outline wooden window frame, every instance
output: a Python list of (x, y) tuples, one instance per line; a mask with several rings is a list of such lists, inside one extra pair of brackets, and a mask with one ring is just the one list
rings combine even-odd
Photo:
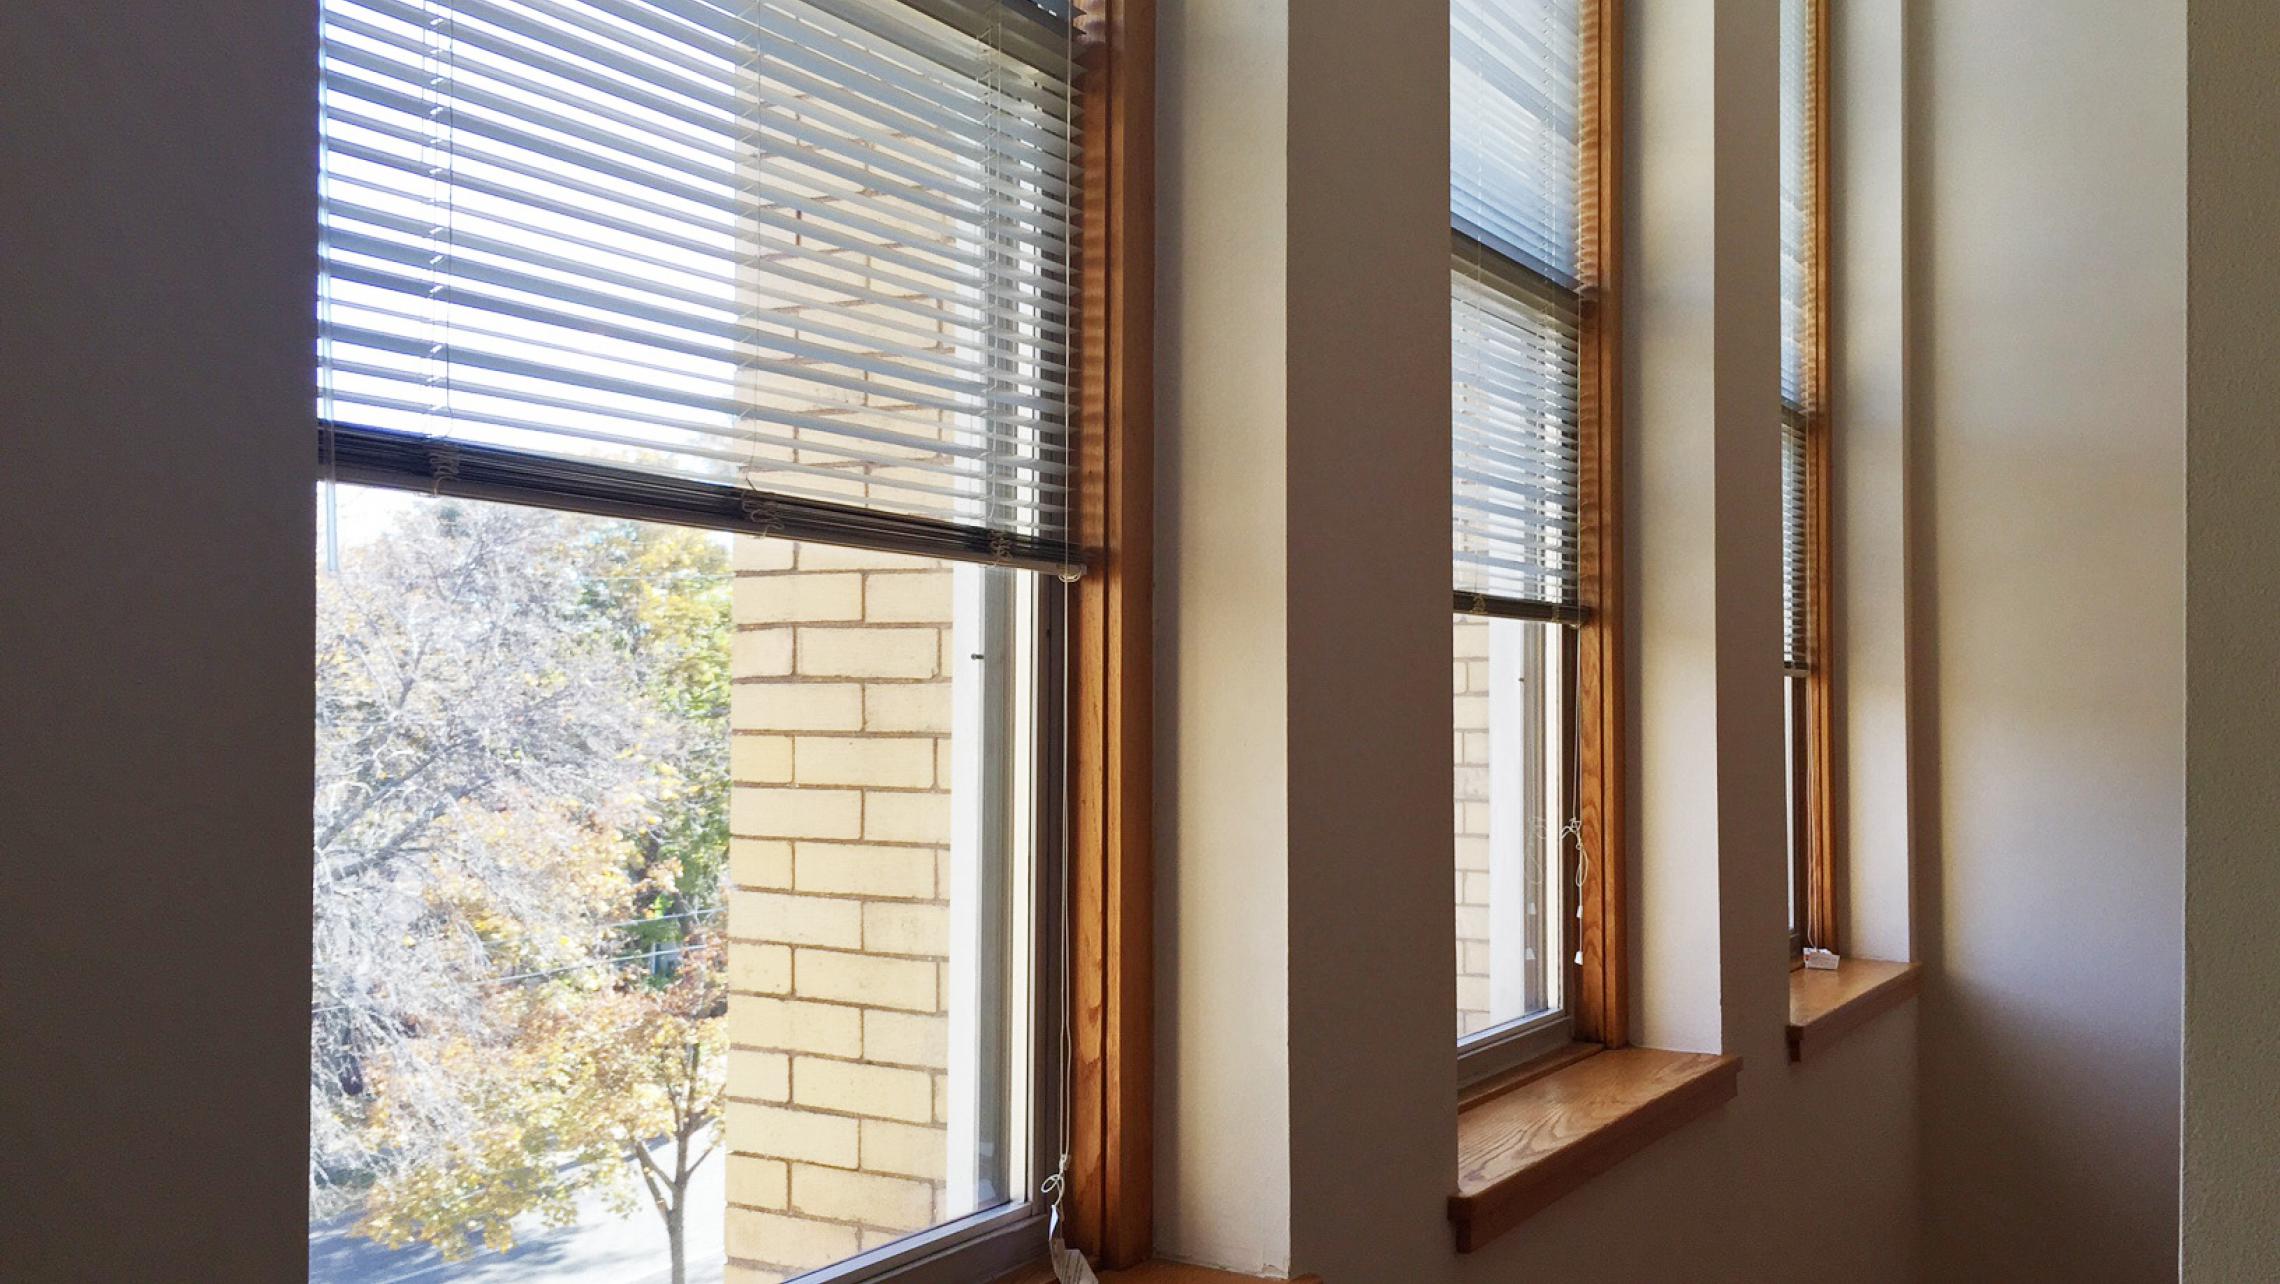
[(1578, 841), (1566, 879), (1577, 895), (1576, 942), (1570, 976), (1575, 1038), (1611, 1049), (1629, 1044), (1627, 908), (1628, 828), (1625, 801), (1624, 561), (1620, 384), (1620, 222), (1622, 34), (1617, 0), (1585, 0), (1582, 95), (1579, 272), (1583, 293), (1582, 365), (1579, 391), (1581, 524), (1579, 596), (1584, 616), (1577, 630), (1575, 679)]
[(1834, 731), (1833, 436), (1829, 382), (1829, 77), (1828, 0), (1806, 0), (1808, 90), (1806, 95), (1809, 187), (1808, 291), (1800, 389), (1805, 461), (1805, 664), (1803, 673), (1802, 752), (1794, 755), (1804, 832), (1798, 947), (1838, 951), (1840, 938), (1838, 896), (1840, 865), (1835, 817), (1836, 751)]
[[(1578, 382), (1579, 518), (1577, 608), (1548, 618), (1574, 620), (1566, 661), (1574, 673), (1570, 704), (1577, 840), (1562, 863), (1562, 889), (1573, 889), (1574, 901), (1563, 901), (1569, 1043), (1516, 1065), (1490, 1063), (1460, 1076), (1467, 1094), (1491, 1094), (1573, 1054), (1574, 1044), (1611, 1049), (1629, 1045), (1624, 734), (1622, 477), (1620, 423), (1619, 198), (1621, 163), (1619, 0), (1583, 0), (1580, 96), (1577, 285), (1580, 366)], [(1453, 592), (1456, 614), (1486, 618), (1478, 595)]]
[(1152, 804), (1153, 285), (1155, 0), (1080, 0), (1077, 12), (1084, 195), (1081, 216), (1078, 535), (1097, 560), (1073, 590), (1070, 617), (1069, 785), (1068, 1164), (1064, 1206), (1069, 1243), (1107, 1270), (1132, 1266), (1149, 1256), (1152, 1237)]

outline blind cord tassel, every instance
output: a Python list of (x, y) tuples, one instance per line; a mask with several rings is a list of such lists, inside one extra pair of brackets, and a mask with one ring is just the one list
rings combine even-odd
[(1068, 1156), (1064, 1153), (1060, 1156), (1058, 1169), (1041, 1184), (1039, 1192), (1050, 1200), (1048, 1224), (1048, 1254), (1057, 1284), (1099, 1284), (1098, 1278), (1082, 1253), (1067, 1246), (1062, 1231), (1062, 1204), (1065, 1193)]

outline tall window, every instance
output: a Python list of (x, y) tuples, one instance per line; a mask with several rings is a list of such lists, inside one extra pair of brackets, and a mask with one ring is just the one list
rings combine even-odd
[(1457, 1033), (1465, 1078), (1480, 1079), (1576, 1037), (1580, 1000), (1597, 994), (1581, 973), (1590, 871), (1599, 832), (1586, 832), (1584, 795), (1595, 787), (1598, 705), (1583, 701), (1579, 675), (1603, 654), (1583, 636), (1602, 623), (1597, 490), (1604, 478), (1589, 457), (1601, 445), (1599, 286), (1605, 266), (1598, 226), (1598, 6), (1588, 0), (1454, 0), (1451, 6), (1452, 468), (1456, 811)]
[(1782, 614), (1791, 948), (1834, 948), (1833, 856), (1827, 751), (1829, 707), (1827, 596), (1829, 435), (1824, 371), (1825, 241), (1823, 154), (1823, 7), (1820, 0), (1782, 0), (1780, 43)]
[(310, 1278), (707, 1281), (990, 1277), (1037, 1257), (1062, 1138), (1064, 585), (1087, 561), (1072, 539), (1077, 117), (1072, 18), (1060, 0), (324, 0), (320, 546)]

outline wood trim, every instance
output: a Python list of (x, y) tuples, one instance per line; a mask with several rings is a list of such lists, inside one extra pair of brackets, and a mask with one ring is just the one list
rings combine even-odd
[(1571, 1043), (1556, 1050), (1477, 1083), (1460, 1088), (1458, 1104), (1460, 1113), (1517, 1089), (1603, 1050), (1599, 1044)]
[(1830, 410), (1829, 95), (1828, 0), (1810, 0), (1807, 16), (1809, 91), (1808, 156), (1812, 193), (1805, 378), (1806, 562), (1808, 615), (1805, 732), (1807, 834), (1805, 944), (1836, 951), (1840, 943), (1838, 884), (1841, 865), (1835, 821), (1837, 744), (1834, 732), (1835, 601), (1833, 581), (1832, 469), (1833, 435)]
[(1070, 616), (1071, 693), (1068, 724), (1071, 1063), (1068, 1068), (1069, 1242), (1106, 1268), (1132, 1265), (1149, 1256), (1152, 1232), (1152, 607), (1152, 403), (1155, 0), (1086, 0), (1079, 16), (1084, 199), (1080, 296), (1080, 536), (1099, 564), (1073, 588)]
[(1835, 971), (1802, 969), (1790, 973), (1788, 1037), (1789, 1059), (1795, 1063), (1824, 1052), (1848, 1033), (1918, 994), (1921, 987), (1922, 964), (1846, 958)]
[(1581, 134), (1584, 198), (1580, 266), (1585, 295), (1581, 391), (1581, 596), (1587, 613), (1577, 639), (1577, 812), (1580, 852), (1588, 854), (1578, 889), (1580, 916), (1571, 978), (1577, 1038), (1615, 1048), (1625, 1046), (1629, 1035), (1624, 733), (1625, 721), (1623, 569), (1619, 351), (1620, 344), (1619, 203), (1621, 164), (1619, 6), (1611, 0), (1596, 0), (1585, 9), (1585, 116)]
[(1472, 1252), (1624, 1159), (1734, 1097), (1741, 1063), (1737, 1057), (1627, 1047), (1590, 1056), (1459, 1114), (1459, 1190), (1447, 1202), (1459, 1252)]

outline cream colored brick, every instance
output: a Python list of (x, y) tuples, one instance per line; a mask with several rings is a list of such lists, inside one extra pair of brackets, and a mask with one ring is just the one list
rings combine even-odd
[(770, 784), (787, 783), (792, 779), (792, 741), (789, 736), (737, 734), (730, 736), (730, 774), (732, 781)]
[(727, 1140), (732, 1150), (739, 1153), (854, 1167), (858, 1161), (858, 1127), (855, 1119), (805, 1110), (732, 1101), (726, 1107)]
[(933, 1118), (936, 1123), (947, 1124), (950, 1112), (949, 1101), (948, 1078), (946, 1074), (936, 1074), (933, 1078), (932, 1086), (933, 1100)]
[(932, 740), (902, 737), (843, 737), (803, 735), (793, 741), (794, 778), (802, 785), (858, 785), (924, 789), (933, 786), (934, 758)]
[(951, 839), (952, 795), (946, 792), (874, 792), (866, 792), (864, 807), (864, 838), (873, 840), (947, 845)]
[(728, 947), (727, 970), (729, 987), (733, 991), (757, 994), (788, 994), (791, 989), (791, 949), (784, 945), (732, 941)]
[[(1485, 906), (1461, 905), (1455, 908), (1456, 917), (1455, 924), (1457, 936), (1464, 939), (1486, 940), (1490, 938), (1489, 912)], [(797, 961), (795, 957), (795, 983)]]
[(749, 1207), (779, 1210), (788, 1207), (788, 1166), (784, 1160), (732, 1153), (727, 1155), (724, 1177), (727, 1203)]
[(729, 1097), (781, 1103), (790, 1100), (790, 1059), (785, 1053), (731, 1047), (725, 1091)]
[(792, 880), (792, 844), (783, 840), (731, 837), (730, 842), (730, 873), (732, 882), (739, 886), (751, 888), (790, 888)]
[(723, 1284), (783, 1284), (792, 1277), (787, 1271), (730, 1261), (724, 1264)]
[(935, 1181), (945, 1180), (947, 1161), (947, 1133), (931, 1125), (917, 1126), (866, 1118), (861, 1125), (861, 1168), (866, 1171), (901, 1175)]
[(794, 993), (804, 998), (924, 1012), (937, 1011), (936, 965), (928, 961), (889, 958), (806, 948), (794, 950)]
[(797, 642), (797, 673), (807, 676), (889, 678), (922, 678), (935, 676), (937, 661), (937, 630), (930, 628), (896, 627), (825, 628), (802, 627)]
[(960, 672), (959, 663), (961, 658), (956, 649), (957, 638), (954, 629), (944, 628), (939, 631), (938, 641), (939, 671), (944, 674), (955, 674)]
[(954, 745), (950, 739), (946, 738), (937, 742), (937, 780), (947, 783), (956, 779)]
[(1463, 695), (1454, 698), (1453, 723), (1454, 728), (1470, 730), (1488, 726), (1488, 697), (1484, 695)]
[(861, 1222), (877, 1227), (910, 1231), (926, 1228), (932, 1222), (933, 1194), (930, 1183), (903, 1178), (795, 1164), (792, 1169), (792, 1201), (795, 1208), (811, 1215)]
[(788, 676), (792, 671), (794, 630), (787, 627), (740, 630), (734, 634), (731, 645), (731, 675), (736, 678)]
[(733, 537), (732, 548), (732, 565), (737, 571), (768, 571), (792, 569), (795, 564), (795, 551), (799, 546), (785, 539), (743, 535)]
[(862, 1057), (861, 1009), (837, 1004), (806, 1002), (769, 996), (732, 994), (728, 1013), (730, 1041), (735, 1045), (854, 1058)]
[(752, 1209), (730, 1208), (725, 1225), (726, 1250), (730, 1257), (801, 1270), (830, 1265), (861, 1251), (856, 1228)]
[(947, 1069), (948, 1017), (866, 1009), (862, 1013), (864, 1059), (874, 1062)]
[(876, 570), (897, 571), (922, 570), (940, 566), (939, 562), (907, 555), (813, 543), (799, 545), (798, 565), (803, 570)]
[(746, 837), (852, 838), (861, 834), (861, 794), (855, 791), (806, 788), (739, 787), (731, 790), (730, 826), (733, 833)]
[(1487, 978), (1478, 976), (1471, 977), (1461, 976), (1457, 978), (1457, 1002), (1460, 1009), (1472, 1011), (1487, 1011), (1490, 1005), (1490, 992)]
[[(861, 1228), (860, 1235), (864, 1251), (868, 1252), (876, 1248), (891, 1244), (907, 1237), (908, 1232), (867, 1228)], [(944, 1220), (938, 1217), (937, 1221)]]
[(851, 684), (790, 682), (736, 682), (731, 687), (730, 727), (739, 732), (852, 731), (862, 728), (862, 687)]
[(871, 902), (862, 906), (862, 950), (873, 953), (943, 956), (948, 954), (948, 909), (942, 905), (884, 902)]
[(794, 886), (803, 892), (922, 899), (936, 895), (936, 854), (932, 849), (811, 842), (803, 842), (795, 845)]
[(1489, 843), (1485, 837), (1460, 837), (1455, 841), (1456, 869), (1471, 871), (1486, 871), (1489, 867)]
[(923, 1070), (879, 1066), (807, 1056), (795, 1057), (792, 1075), (793, 1103), (801, 1107), (922, 1123), (931, 1120), (933, 1104), (930, 1076)]
[(949, 623), (952, 618), (953, 596), (951, 571), (943, 570), (911, 573), (875, 573), (865, 577), (864, 619), (874, 622)]
[(861, 903), (851, 900), (741, 890), (731, 893), (729, 911), (731, 935), (739, 939), (855, 949), (862, 947)]
[(876, 732), (917, 732), (946, 734), (951, 730), (953, 686), (947, 681), (867, 684), (864, 689), (864, 730)]
[(853, 573), (739, 577), (733, 584), (732, 617), (741, 624), (829, 621), (852, 621), (862, 618), (862, 576)]

